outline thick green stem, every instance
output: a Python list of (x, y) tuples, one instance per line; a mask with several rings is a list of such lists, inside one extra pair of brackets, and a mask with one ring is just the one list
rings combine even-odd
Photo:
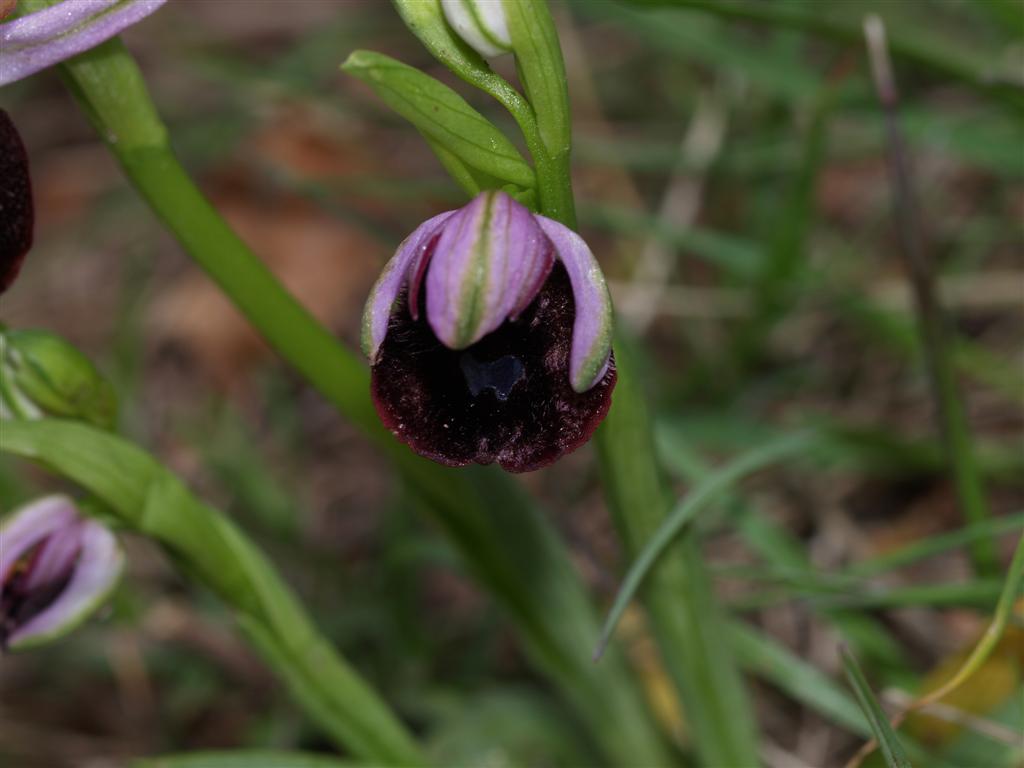
[[(754, 719), (738, 668), (728, 645), (726, 623), (701, 555), (696, 535), (691, 531), (669, 550), (649, 576), (642, 593), (664, 658), (681, 696), (701, 760), (706, 766), (753, 766), (758, 764)], [(597, 441), (607, 501), (628, 555), (635, 556), (658, 529), (672, 508), (672, 500), (658, 466), (646, 403), (628, 343), (620, 337), (615, 347), (618, 378), (611, 412), (598, 432)]]
[[(726, 642), (726, 625), (693, 533), (686, 534), (651, 575), (643, 593), (662, 654), (680, 694), (703, 762), (709, 766), (755, 766), (758, 762), (756, 733), (753, 715), (737, 665)], [(596, 437), (606, 498), (613, 518), (629, 555), (637, 554), (671, 510), (672, 500), (658, 468), (651, 423), (627, 344), (621, 337), (616, 344), (618, 378), (611, 411)], [(554, 25), (544, 3), (538, 0), (522, 3), (506, 0), (513, 40), (526, 40), (534, 51), (533, 69), (526, 67), (527, 57), (521, 58), (520, 79), (524, 81), (542, 129), (547, 124), (548, 166), (537, 165), (538, 185), (541, 191), (540, 213), (577, 228), (570, 167), (570, 116), (562, 57)]]
[(531, 659), (553, 679), (578, 712), (610, 761), (616, 765), (667, 765), (668, 757), (620, 656), (614, 655), (609, 666), (594, 667), (587, 657), (599, 631), (587, 594), (564, 548), (540, 511), (506, 475), (489, 469), (453, 470), (421, 459), (399, 443), (380, 425), (369, 396), (369, 376), (366, 367), (297, 303), (205, 200), (174, 156), (136, 65), (119, 41), (109, 42), (62, 65), (68, 84), (130, 179), (190, 255), (217, 283), (279, 354), (383, 450), (415, 491), (417, 500), (432, 514), (459, 551), (469, 569), (514, 619)]

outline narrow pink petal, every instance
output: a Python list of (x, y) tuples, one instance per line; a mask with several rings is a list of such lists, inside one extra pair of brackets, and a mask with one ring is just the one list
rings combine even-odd
[(58, 4), (0, 25), (0, 85), (11, 83), (96, 46), (156, 11), (167, 0), (65, 0)]
[(113, 533), (95, 521), (82, 520), (81, 550), (70, 581), (54, 602), (40, 613), (12, 632), (9, 638), (9, 645), (13, 650), (42, 642), (69, 631), (90, 615), (107, 597), (115, 585), (123, 568), (124, 556)]
[(595, 385), (607, 371), (611, 350), (612, 322), (612, 308), (609, 293), (600, 267), (589, 248), (579, 235), (556, 221), (537, 215), (536, 220), (553, 245), (558, 257), (565, 266), (572, 286), (575, 305), (575, 314), (570, 359), (570, 383), (576, 392), (585, 392)]
[(433, 217), (422, 224), (402, 242), (395, 254), (386, 265), (371, 291), (364, 310), (362, 325), (362, 348), (371, 362), (375, 362), (378, 351), (386, 335), (393, 305), (410, 274), (418, 273), (420, 260), (425, 257), (428, 245), (439, 229), (455, 212), (449, 211)]
[(77, 511), (71, 500), (63, 496), (50, 496), (35, 501), (16, 510), (0, 524), (0, 595), (3, 595), (3, 582), (10, 569), (27, 553), (36, 545), (54, 532), (73, 524), (77, 516)]
[(56, 530), (42, 542), (38, 551), (33, 557), (35, 561), (27, 574), (22, 589), (29, 591), (61, 579), (71, 571), (81, 549), (83, 532), (83, 521), (75, 521)]

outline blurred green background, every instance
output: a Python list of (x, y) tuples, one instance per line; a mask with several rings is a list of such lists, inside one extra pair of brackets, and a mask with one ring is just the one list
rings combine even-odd
[[(939, 546), (964, 526), (943, 460), (890, 205), (883, 124), (859, 35), (864, 15), (880, 12), (898, 49), (894, 63), (930, 254), (956, 333), (955, 351), (1004, 564), (1023, 526), (1024, 439), (1024, 4), (1013, 0), (756, 0), (729, 6), (697, 2), (637, 3), (583, 0), (553, 3), (566, 59), (574, 117), (574, 171), (582, 228), (612, 283), (620, 323), (644, 339), (644, 376), (656, 417), (658, 445), (680, 495), (720, 459), (799, 425), (814, 424), (830, 436), (822, 455), (759, 476), (701, 517), (706, 553), (723, 600), (757, 631), (745, 651), (768, 766), (839, 766), (863, 743), (832, 697), (843, 685), (835, 647), (840, 637), (856, 648), (877, 692), (891, 685), (918, 691), (975, 642), (998, 597), (1000, 581), (972, 576), (963, 546)], [(121, 428), (242, 524), (265, 548), (333, 640), (410, 723), (444, 765), (584, 765), (593, 756), (579, 723), (524, 660), (508, 624), (462, 570), (447, 541), (413, 511), (386, 465), (334, 411), (275, 359), (173, 242), (127, 184), (52, 71), (0, 91), (30, 150), (38, 214), (36, 246), (15, 289), (3, 297), (2, 320), (15, 327), (48, 327), (82, 347), (114, 381), (122, 397)], [(354, 344), (364, 297), (383, 261), (418, 222), (463, 200), (419, 136), (337, 67), (354, 47), (379, 49), (455, 85), (381, 1), (177, 0), (127, 34), (184, 163), (247, 242), (336, 334)], [(228, 747), (329, 749), (205, 593), (181, 580), (155, 546), (130, 539), (131, 571), (104, 619), (49, 649), (0, 661), (0, 764), (29, 768), (121, 765), (132, 756)], [(1018, 622), (957, 704), (989, 728), (918, 717), (907, 730), (945, 764), (973, 768), (1021, 765), (1023, 634)], [(591, 447), (521, 480), (545, 502), (600, 606), (607, 606), (625, 566), (599, 492)], [(629, 612), (620, 633), (664, 732), (686, 753), (686, 727), (639, 610)], [(0, 509), (55, 486), (54, 479), (5, 459), (0, 464)], [(511, 123), (484, 95), (455, 87), (501, 126)], [(873, 559), (917, 545), (894, 571)]]

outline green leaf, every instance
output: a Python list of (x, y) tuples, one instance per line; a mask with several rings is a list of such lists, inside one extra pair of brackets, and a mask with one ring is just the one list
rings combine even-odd
[(855, 734), (866, 737), (871, 735), (870, 729), (855, 701), (835, 682), (816, 668), (804, 661), (770, 638), (741, 622), (737, 621), (730, 624), (730, 636), (740, 662), (745, 668), (770, 682), (786, 693)]
[(913, 768), (888, 718), (873, 693), (853, 655), (844, 647), (842, 653), (844, 670), (877, 741), (888, 768)]
[(385, 103), (413, 124), (431, 141), (444, 148), (469, 168), (526, 188), (535, 187), (534, 172), (504, 134), (453, 90), (429, 75), (384, 55), (362, 50), (353, 52), (342, 66), (343, 70), (367, 83)]

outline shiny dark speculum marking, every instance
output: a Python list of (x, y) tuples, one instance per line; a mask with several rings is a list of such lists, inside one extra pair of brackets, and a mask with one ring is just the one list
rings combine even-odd
[(614, 363), (599, 383), (583, 394), (572, 391), (568, 375), (574, 308), (571, 288), (565, 269), (557, 264), (535, 300), (515, 321), (509, 321), (464, 351), (450, 350), (437, 340), (425, 318), (422, 292), (419, 319), (413, 321), (403, 298), (392, 314), (389, 329), (372, 372), (372, 397), (384, 424), (415, 451), (438, 462), (454, 466), (498, 462), (508, 471), (521, 472), (541, 468), (587, 441), (608, 410), (616, 378)]
[(470, 393), (475, 398), (486, 390), (491, 390), (499, 401), (506, 402), (514, 387), (522, 380), (525, 373), (525, 366), (517, 357), (509, 355), (487, 362), (481, 362), (469, 351), (460, 356), (460, 366)]

